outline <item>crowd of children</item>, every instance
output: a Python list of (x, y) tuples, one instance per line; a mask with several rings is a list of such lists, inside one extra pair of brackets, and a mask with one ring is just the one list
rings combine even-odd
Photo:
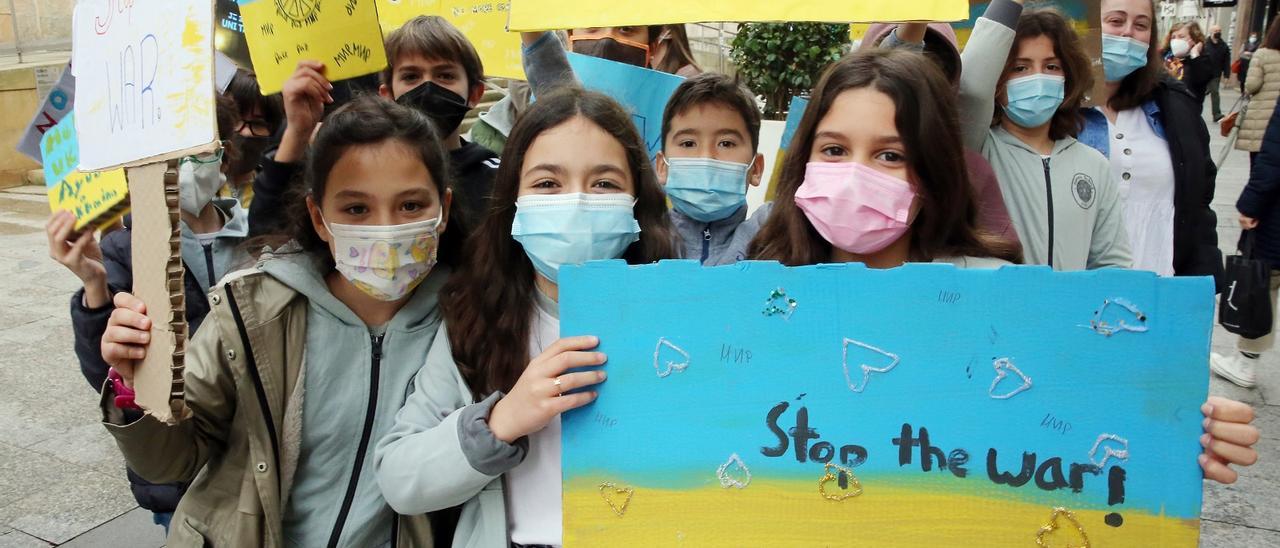
[[(186, 417), (173, 427), (141, 414), (132, 402), (132, 376), (151, 336), (146, 304), (131, 294), (129, 233), (72, 236), (72, 218), (56, 214), (47, 225), (52, 255), (85, 282), (71, 302), (77, 355), (138, 488), (175, 546), (553, 546), (561, 544), (560, 413), (591, 403), (608, 373), (607, 359), (595, 337), (560, 337), (559, 267), (610, 258), (640, 264), (681, 257), (716, 266), (753, 258), (796, 266), (860, 261), (873, 269), (936, 261), (971, 269), (1034, 263), (1064, 270), (1135, 266), (1167, 275), (1216, 275), (1212, 169), (1203, 126), (1178, 113), (1192, 99), (1181, 84), (1154, 77), (1163, 62), (1151, 40), (1151, 0), (1103, 0), (1108, 99), (1097, 109), (1082, 109), (1093, 77), (1079, 37), (1056, 11), (1022, 12), (1021, 0), (994, 0), (961, 54), (948, 25), (889, 25), (820, 76), (780, 172), (775, 200), (749, 214), (746, 193), (765, 178), (760, 112), (753, 94), (732, 77), (699, 71), (680, 26), (573, 29), (565, 42), (552, 32), (524, 35), (525, 66), (536, 102), (478, 125), (503, 147), (500, 155), (463, 137), (460, 124), (484, 93), (484, 68), (468, 38), (441, 17), (417, 17), (386, 38), (389, 61), (379, 91), (336, 107), (323, 63), (302, 60), (278, 99), (262, 99), (249, 73), (218, 102), (222, 153), (182, 160), (180, 178), (189, 342), (185, 363)], [(664, 109), (661, 152), (652, 160), (628, 113), (610, 98), (581, 88), (565, 58), (565, 49), (688, 76)], [(1205, 406), (1204, 476), (1228, 484), (1237, 478), (1230, 465), (1252, 465), (1258, 436), (1247, 404), (1213, 397)]]

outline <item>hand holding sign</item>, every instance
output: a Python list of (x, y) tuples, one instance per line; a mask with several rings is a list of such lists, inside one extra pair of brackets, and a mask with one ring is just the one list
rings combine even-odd
[(602, 353), (586, 351), (596, 347), (599, 341), (594, 337), (569, 337), (557, 341), (531, 362), (510, 392), (494, 406), (489, 419), (489, 425), (496, 438), (508, 443), (542, 429), (556, 416), (566, 411), (580, 407), (595, 400), (596, 392), (566, 393), (572, 390), (596, 385), (604, 381), (606, 376), (603, 371), (586, 371), (565, 373), (568, 369), (604, 365), (606, 358)]

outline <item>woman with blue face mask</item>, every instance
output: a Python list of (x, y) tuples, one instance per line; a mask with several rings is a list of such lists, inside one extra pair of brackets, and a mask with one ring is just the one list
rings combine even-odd
[[(606, 96), (577, 89), (565, 89), (539, 98), (512, 130), (495, 183), (491, 209), (473, 237), (463, 265), (441, 294), (446, 319), (391, 433), (379, 443), (376, 458), (378, 480), (390, 505), (402, 514), (418, 514), (461, 507), (452, 546), (561, 545), (560, 414), (595, 400), (594, 387), (605, 380), (605, 355), (592, 351), (599, 341), (590, 336), (561, 337), (558, 312), (560, 268), (589, 261), (621, 258), (632, 264), (649, 263), (676, 255), (663, 192), (656, 180), (643, 143), (626, 111)], [(438, 545), (447, 545), (448, 538), (437, 538)]]
[(1078, 139), (1109, 158), (1112, 176), (1125, 203), (1125, 223), (1133, 254), (1135, 269), (1152, 271), (1164, 276), (1222, 276), (1222, 258), (1217, 241), (1217, 219), (1210, 204), (1214, 197), (1216, 168), (1210, 156), (1208, 131), (1201, 117), (1201, 105), (1185, 85), (1168, 75), (1155, 41), (1154, 6), (1152, 0), (1102, 0), (1103, 62), (1106, 83), (1095, 107), (1080, 110), (1085, 120)]
[(997, 173), (1006, 206), (1020, 237), (1026, 263), (1048, 265), (1059, 271), (1116, 267), (1128, 268), (1132, 262), (1122, 220), (1121, 203), (1106, 158), (1075, 139), (1080, 123), (1078, 110), (1092, 85), (1091, 64), (1070, 24), (1057, 12), (1045, 10), (1022, 14), (1021, 0), (993, 0), (984, 16), (978, 19), (971, 39), (962, 54), (961, 99), (960, 109), (966, 148), (981, 151)]

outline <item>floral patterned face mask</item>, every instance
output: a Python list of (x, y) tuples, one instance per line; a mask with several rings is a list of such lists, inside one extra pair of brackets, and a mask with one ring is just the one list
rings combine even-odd
[(370, 296), (383, 301), (397, 301), (411, 293), (436, 265), (439, 242), (438, 228), (441, 218), (437, 217), (429, 220), (393, 226), (324, 224), (333, 237), (336, 269), (355, 286)]

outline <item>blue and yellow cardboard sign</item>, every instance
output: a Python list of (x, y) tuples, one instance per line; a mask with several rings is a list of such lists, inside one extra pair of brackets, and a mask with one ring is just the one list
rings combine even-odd
[(1150, 273), (1114, 270), (1058, 274), (1040, 266), (968, 271), (930, 263), (883, 271), (850, 264), (787, 268), (768, 261), (705, 269), (684, 261), (631, 268), (616, 261), (562, 269), (560, 286), (562, 335), (599, 335), (609, 374), (594, 403), (563, 416), (564, 541), (566, 546), (632, 545), (763, 546), (1031, 546), (1197, 546), (1202, 485), (1198, 459), (1214, 288), (1208, 278), (1158, 278)]

